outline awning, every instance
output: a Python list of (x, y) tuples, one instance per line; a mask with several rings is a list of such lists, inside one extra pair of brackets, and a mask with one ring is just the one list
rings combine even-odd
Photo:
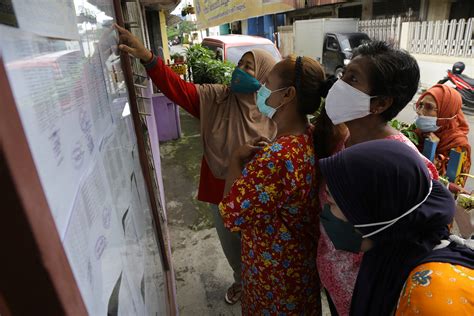
[(166, 10), (173, 11), (181, 1), (182, 0), (140, 0), (139, 2), (147, 7), (149, 7), (158, 10)]

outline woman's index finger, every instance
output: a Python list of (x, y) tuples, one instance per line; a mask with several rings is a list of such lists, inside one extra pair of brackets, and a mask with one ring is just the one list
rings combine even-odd
[(128, 35), (129, 31), (126, 29), (120, 26), (116, 23), (114, 25), (117, 30), (118, 30), (120, 34)]

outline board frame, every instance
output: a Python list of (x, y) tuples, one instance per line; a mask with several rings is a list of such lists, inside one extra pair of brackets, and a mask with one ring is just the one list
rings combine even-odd
[[(3, 210), (0, 214), (0, 248), (7, 259), (0, 260), (0, 315), (33, 314), (39, 310), (48, 315), (87, 315), (87, 309), (82, 298), (67, 257), (40, 181), (8, 79), (3, 61), (0, 55), (0, 170), (2, 194), (6, 196)], [(146, 152), (145, 137), (139, 112), (130, 57), (121, 51), (120, 57), (128, 92), (130, 109), (136, 137), (140, 164), (151, 208), (154, 231), (160, 249), (166, 285), (167, 309), (169, 315), (176, 315), (176, 302), (172, 285), (171, 255), (164, 234), (163, 223), (159, 211), (159, 204), (154, 189), (152, 172)], [(117, 24), (125, 28), (122, 8), (122, 0), (113, 0)]]

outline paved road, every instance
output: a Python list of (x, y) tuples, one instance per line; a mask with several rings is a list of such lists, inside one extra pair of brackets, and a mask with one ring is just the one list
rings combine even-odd
[(173, 45), (175, 46), (171, 46), (170, 54), (178, 53), (180, 54), (184, 54), (185, 52), (185, 48), (181, 45)]

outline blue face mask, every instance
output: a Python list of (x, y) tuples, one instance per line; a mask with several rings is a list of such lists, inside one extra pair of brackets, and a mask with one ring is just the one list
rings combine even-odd
[(232, 92), (239, 93), (253, 93), (257, 91), (261, 87), (261, 83), (257, 79), (241, 69), (236, 67), (232, 74), (232, 76), (230, 88)]
[(415, 123), (415, 124), (421, 131), (426, 133), (430, 132), (434, 132), (438, 130), (440, 126), (437, 126), (437, 117), (425, 116), (417, 116)]
[(279, 107), (278, 108), (274, 108), (266, 104), (267, 99), (268, 99), (273, 92), (275, 92), (286, 89), (287, 88), (283, 88), (272, 91), (269, 89), (264, 85), (262, 85), (262, 87), (258, 90), (256, 100), (257, 106), (259, 111), (264, 115), (271, 119), (277, 111)]

